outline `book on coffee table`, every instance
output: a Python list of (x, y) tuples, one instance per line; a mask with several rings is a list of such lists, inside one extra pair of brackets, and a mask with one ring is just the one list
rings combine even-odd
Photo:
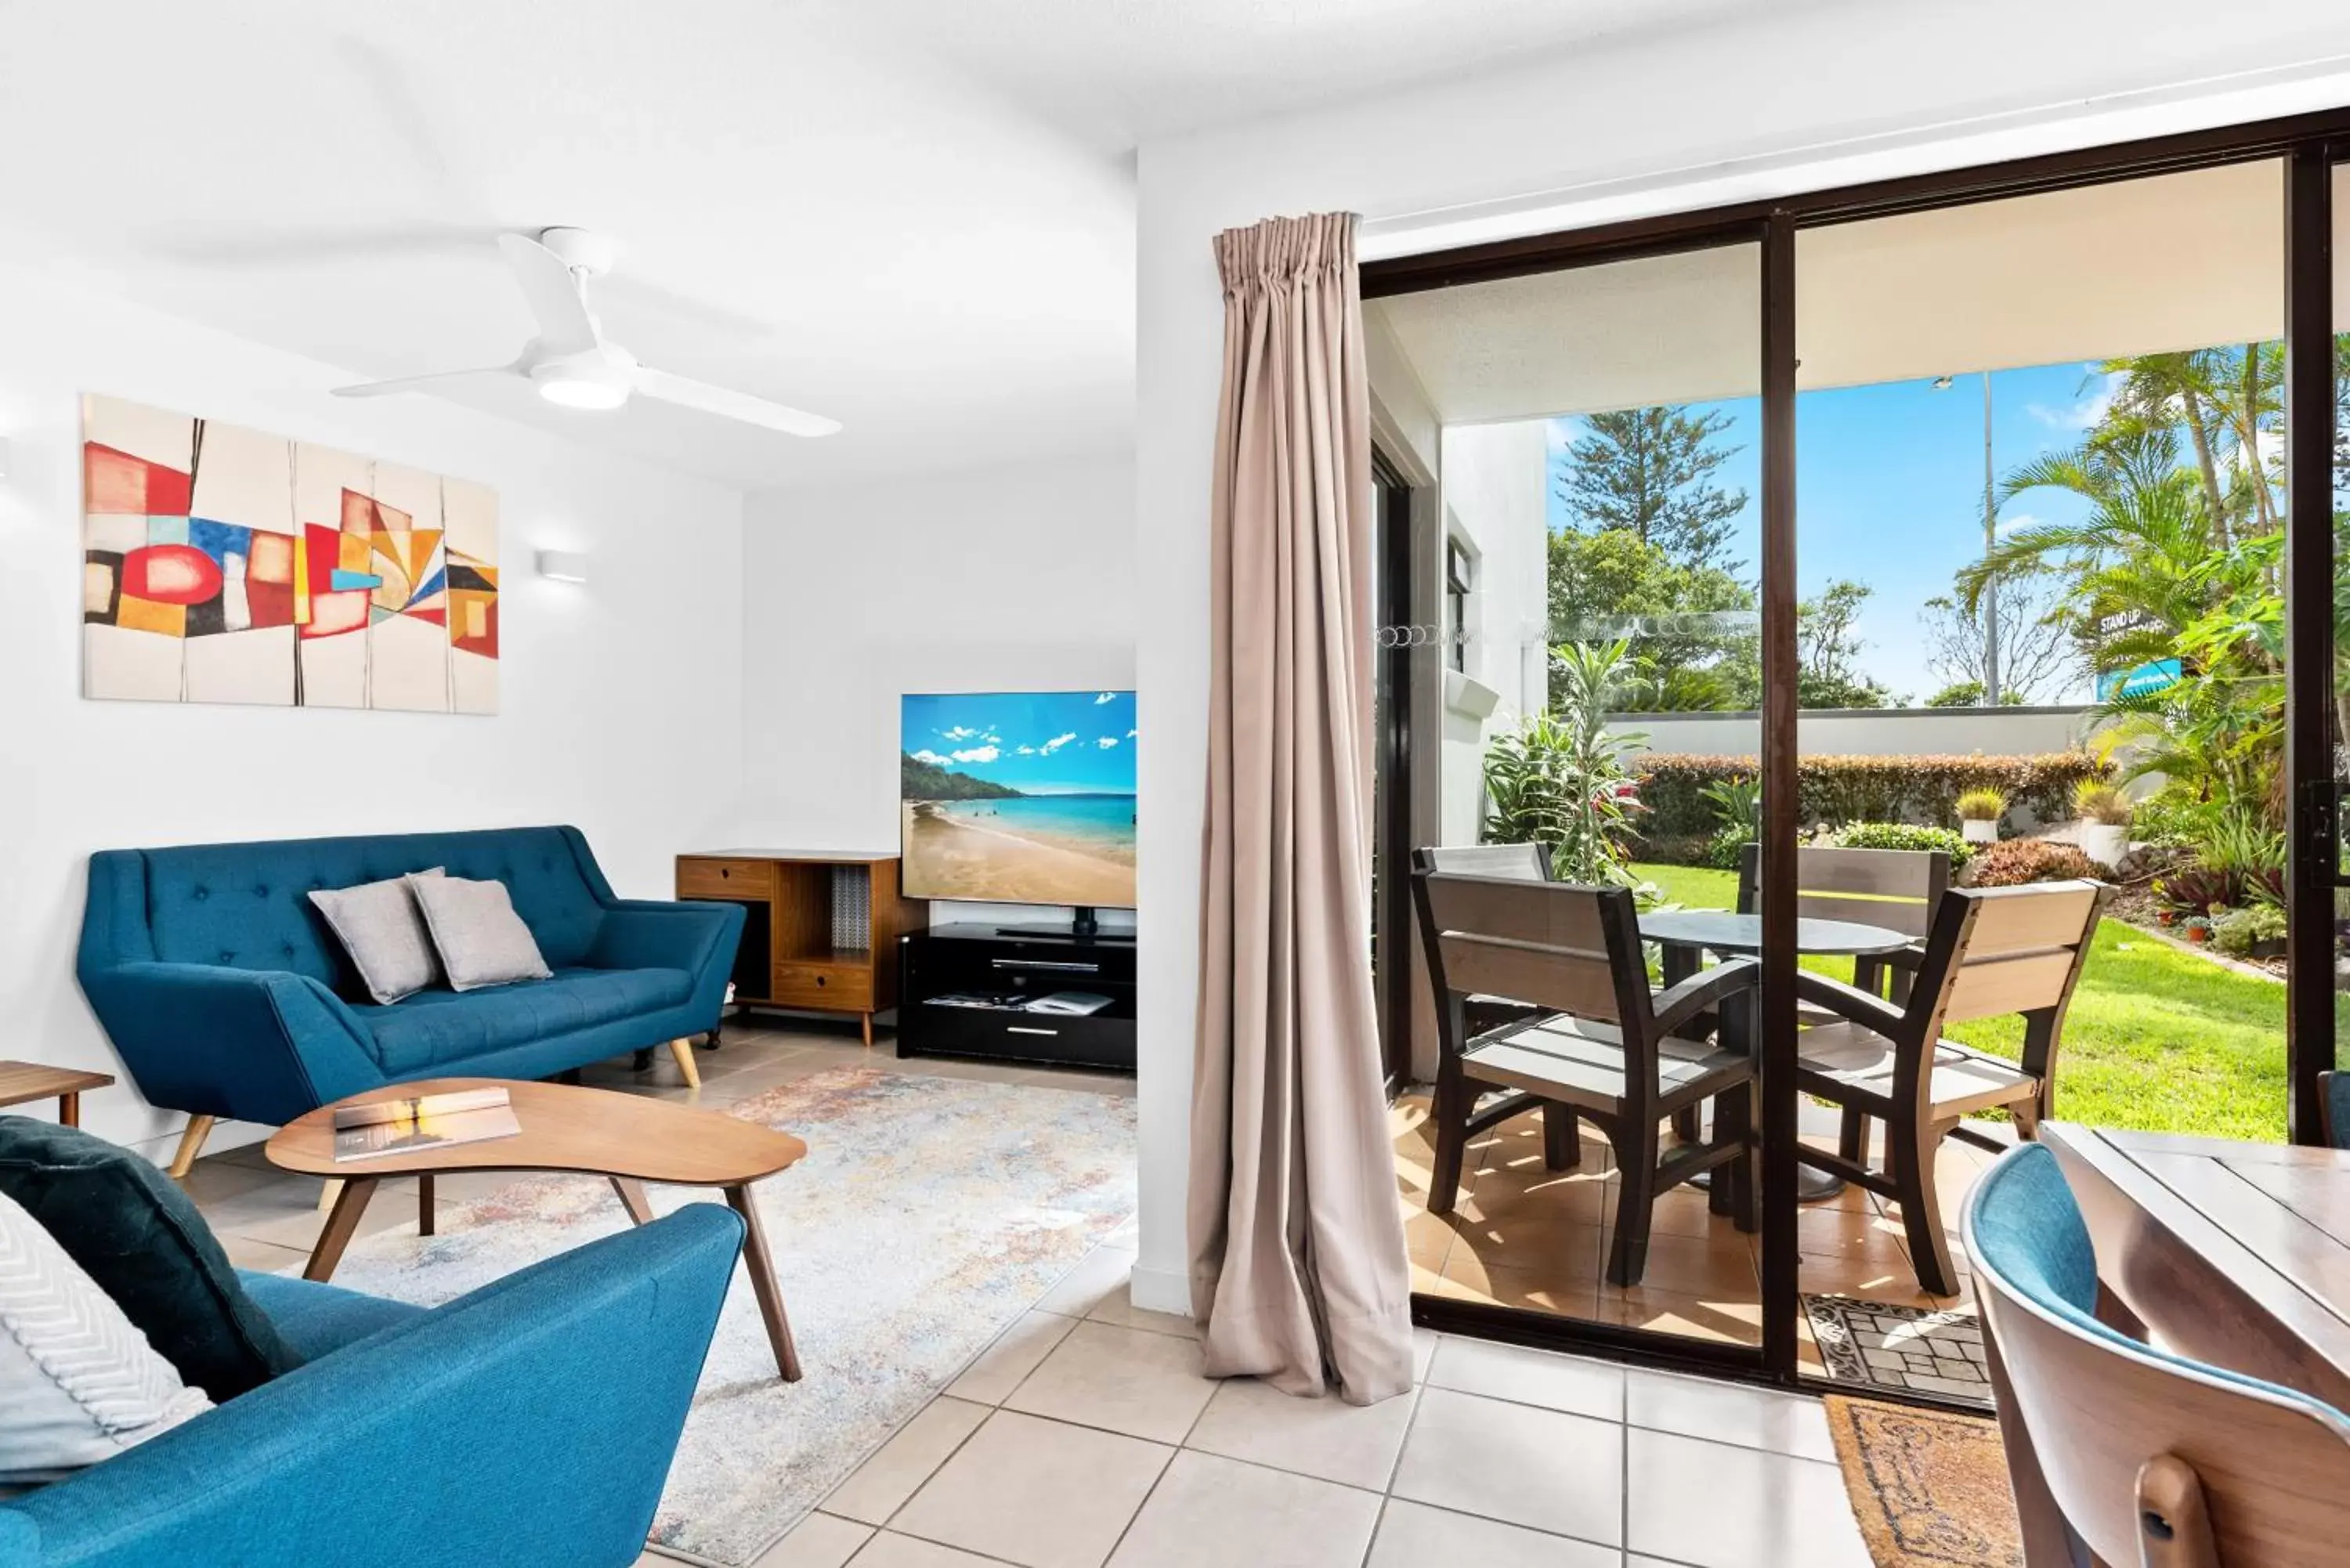
[(334, 1159), (339, 1162), (411, 1153), (519, 1135), (521, 1129), (504, 1088), (485, 1088), (372, 1101), (334, 1109)]

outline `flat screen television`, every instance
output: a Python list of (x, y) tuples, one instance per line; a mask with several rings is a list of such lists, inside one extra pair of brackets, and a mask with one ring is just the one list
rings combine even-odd
[(1132, 691), (905, 694), (901, 706), (901, 886), (911, 898), (1073, 906), (1075, 935), (1097, 935), (1093, 911), (1101, 908), (1132, 909), (1136, 902), (1136, 701)]

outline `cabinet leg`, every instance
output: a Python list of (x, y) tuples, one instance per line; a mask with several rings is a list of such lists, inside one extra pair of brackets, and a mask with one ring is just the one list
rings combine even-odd
[(873, 1014), (869, 1012), (862, 1014), (861, 1019), (863, 1045), (867, 1049), (871, 1049), (874, 1044), (873, 1033)]

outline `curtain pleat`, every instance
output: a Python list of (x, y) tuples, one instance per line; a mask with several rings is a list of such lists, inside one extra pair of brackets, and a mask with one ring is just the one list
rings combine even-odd
[(1227, 310), (1211, 510), (1211, 693), (1189, 1215), (1192, 1300), (1211, 1376), (1259, 1375), (1285, 1391), (1368, 1403), (1410, 1387), (1409, 1272), (1397, 1196), (1370, 969), (1371, 489), (1368, 402), (1352, 214), (1321, 214), (1227, 232), (1215, 240)]

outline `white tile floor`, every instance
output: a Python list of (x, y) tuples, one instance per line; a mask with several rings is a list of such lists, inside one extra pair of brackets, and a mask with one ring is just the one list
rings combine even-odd
[(1452, 1560), (1497, 1568), (1867, 1568), (1817, 1402), (1805, 1398), (1421, 1332), (1423, 1377), (1409, 1394), (1371, 1407), (1288, 1397), (1253, 1381), (1203, 1382), (1193, 1346), (1179, 1336), (1038, 1312), (1023, 1320), (959, 1382), (852, 1476), (757, 1568), (931, 1568), (1008, 1563), (1028, 1568), (1415, 1568)]
[[(756, 1568), (1412, 1568), (1455, 1561), (1494, 1568), (1868, 1568), (1832, 1456), (1825, 1417), (1814, 1400), (1421, 1332), (1411, 1392), (1372, 1407), (1287, 1397), (1251, 1380), (1206, 1381), (1186, 1321), (1133, 1308), (1126, 1294), (1131, 1241), (1115, 1239), (1087, 1260), (756, 1564)], [(869, 1054), (834, 1035), (730, 1029), (728, 1046), (703, 1061), (704, 1087), (690, 1096), (665, 1061), (641, 1078), (611, 1067), (591, 1070), (589, 1080), (708, 1105), (731, 1104), (810, 1072), (847, 1064), (1131, 1090), (1131, 1082), (896, 1059), (886, 1045)], [(255, 1147), (202, 1160), (190, 1185), (240, 1264), (272, 1268), (298, 1263), (319, 1227), (315, 1184), (271, 1172)], [(369, 1227), (412, 1217), (411, 1187), (406, 1204), (379, 1197)], [(437, 1199), (459, 1204), (479, 1194), (445, 1179)], [(674, 1563), (649, 1553), (639, 1568)]]

